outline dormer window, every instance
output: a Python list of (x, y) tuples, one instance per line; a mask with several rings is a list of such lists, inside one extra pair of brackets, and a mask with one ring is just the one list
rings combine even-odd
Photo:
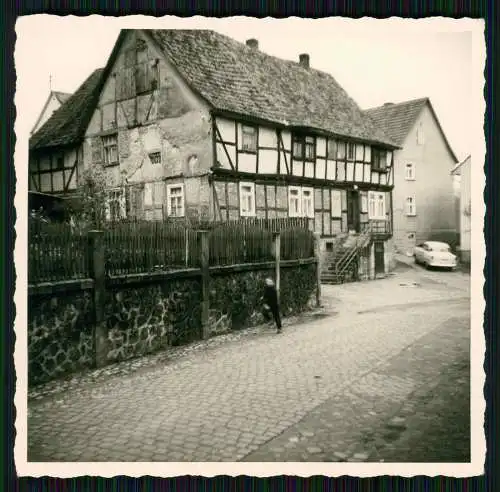
[(315, 137), (311, 136), (294, 135), (293, 140), (293, 155), (294, 159), (298, 160), (315, 161)]
[(246, 125), (242, 125), (242, 140), (241, 149), (242, 151), (255, 153), (257, 150), (257, 128), (253, 126)]

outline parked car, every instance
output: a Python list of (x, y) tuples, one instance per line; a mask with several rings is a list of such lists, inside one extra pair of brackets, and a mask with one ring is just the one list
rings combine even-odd
[(457, 257), (451, 252), (451, 248), (447, 243), (434, 241), (427, 241), (417, 245), (414, 250), (414, 256), (416, 264), (423, 264), (426, 268), (433, 267), (437, 267), (446, 268), (451, 270), (457, 266)]

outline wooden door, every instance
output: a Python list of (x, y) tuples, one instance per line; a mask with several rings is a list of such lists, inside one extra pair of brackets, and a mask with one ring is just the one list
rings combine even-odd
[(358, 191), (347, 190), (347, 223), (349, 231), (353, 230), (359, 233), (360, 227), (360, 197)]
[(374, 244), (375, 274), (378, 274), (385, 273), (384, 249), (384, 243), (380, 241), (376, 241)]

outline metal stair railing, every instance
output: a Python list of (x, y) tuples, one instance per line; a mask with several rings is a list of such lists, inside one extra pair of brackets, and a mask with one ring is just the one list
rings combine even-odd
[(371, 228), (369, 223), (364, 225), (360, 234), (356, 239), (355, 243), (352, 247), (348, 249), (335, 265), (335, 273), (339, 279), (345, 275), (355, 259), (359, 256), (359, 252), (367, 247), (367, 246), (371, 241), (372, 238), (371, 233)]

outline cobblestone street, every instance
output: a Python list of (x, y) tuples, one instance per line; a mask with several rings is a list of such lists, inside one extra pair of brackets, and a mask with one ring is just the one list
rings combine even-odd
[(378, 281), (323, 287), (325, 315), (286, 324), (282, 336), (263, 326), (226, 339), (223, 343), (207, 342), (177, 357), (155, 356), (74, 378), (72, 384), (62, 383), (34, 389), (29, 402), (28, 429), (28, 461), (424, 461), (469, 461), (469, 278), (459, 272), (428, 272), (405, 265), (393, 276)]

